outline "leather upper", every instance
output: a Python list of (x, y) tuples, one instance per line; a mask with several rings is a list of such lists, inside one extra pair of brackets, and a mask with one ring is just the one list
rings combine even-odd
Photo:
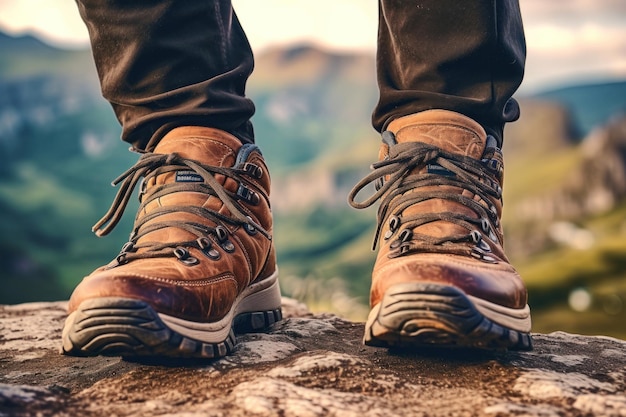
[[(405, 190), (382, 203), (395, 208), (384, 214), (380, 221), (379, 243), (380, 248), (373, 271), (370, 304), (376, 306), (390, 287), (397, 284), (418, 282), (450, 285), (459, 288), (469, 295), (509, 308), (523, 308), (527, 302), (527, 292), (521, 279), (504, 254), (502, 228), (499, 220), (502, 212), (501, 188), (502, 184), (502, 158), (493, 138), (489, 139), (481, 126), (463, 115), (443, 110), (430, 110), (394, 120), (388, 128), (398, 144), (383, 143), (378, 157), (382, 161), (400, 157), (393, 154), (396, 146), (410, 148), (410, 143), (423, 143), (433, 149), (454, 155), (456, 165), (465, 162), (479, 167), (486, 166), (480, 175), (469, 173), (465, 179), (444, 168), (446, 154), (425, 158), (425, 162), (416, 166), (398, 183), (400, 187), (414, 178), (424, 184), (434, 184)], [(426, 216), (435, 217), (403, 233), (403, 226), (395, 227), (409, 217), (418, 218)], [(492, 194), (477, 191), (471, 184), (478, 182), (488, 184), (482, 189), (495, 190)], [(443, 181), (437, 185), (438, 175), (454, 177), (455, 182)], [(452, 216), (462, 220), (451, 221)]]
[[(151, 156), (168, 155), (165, 162), (145, 174), (146, 180), (141, 191), (141, 204), (131, 236), (131, 244), (111, 263), (96, 270), (78, 285), (71, 297), (68, 309), (71, 314), (83, 300), (98, 297), (122, 297), (144, 300), (159, 312), (184, 319), (201, 322), (212, 322), (222, 319), (230, 310), (235, 300), (250, 283), (266, 278), (275, 272), (276, 266), (272, 240), (272, 219), (269, 198), (270, 179), (267, 167), (259, 150), (253, 145), (242, 145), (238, 139), (227, 133), (216, 129), (200, 127), (180, 127), (169, 132), (159, 143)], [(228, 221), (234, 214), (194, 168), (197, 164), (207, 167), (216, 167), (211, 174), (232, 200), (230, 204), (248, 218), (250, 223), (244, 223), (240, 220)], [(184, 167), (179, 161), (193, 161)], [(132, 234), (141, 236), (133, 241)], [(206, 217), (206, 212), (217, 213)]]

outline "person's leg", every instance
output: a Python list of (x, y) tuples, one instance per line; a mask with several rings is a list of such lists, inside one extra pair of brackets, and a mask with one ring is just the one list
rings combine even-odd
[[(517, 119), (520, 110), (511, 96), (522, 81), (525, 55), (525, 43), (517, 1), (380, 0), (379, 48), (377, 57), (380, 100), (373, 116), (374, 127), (382, 132), (383, 145), (373, 171), (354, 188), (348, 199), (355, 208), (366, 208), (381, 199), (375, 242), (380, 248), (372, 276), (370, 302), (372, 309), (366, 324), (364, 342), (374, 346), (464, 346), (490, 348), (531, 349), (530, 316), (524, 284), (504, 253), (501, 222), (503, 166), (501, 148), (504, 123)], [(369, 183), (376, 183), (376, 194), (362, 202), (356, 201), (357, 194)]]
[(377, 70), (380, 98), (373, 115), (373, 126), (380, 132), (395, 118), (430, 109), (446, 109), (466, 115), (481, 124), (489, 134), (501, 140), (504, 123), (516, 120), (519, 114), (518, 104), (511, 97), (522, 82), (526, 51), (522, 21), (517, 0), (466, 1), (446, 0), (425, 0), (407, 2), (403, 0), (381, 0), (380, 5), (377, 59)]
[(269, 204), (270, 176), (260, 151), (254, 143), (250, 121), (254, 108), (244, 94), (245, 82), (253, 67), (252, 52), (228, 0), (194, 1), (155, 0), (149, 2), (110, 0), (79, 0), (79, 7), (88, 27), (104, 96), (110, 101), (123, 127), (123, 138), (142, 154), (138, 162), (115, 181), (122, 185), (110, 210), (93, 228), (98, 235), (106, 235), (118, 222), (135, 187), (141, 183), (139, 210), (129, 239), (114, 260), (83, 279), (71, 296), (62, 339), (64, 353), (75, 355), (136, 355), (214, 358), (230, 353), (235, 342), (234, 331), (246, 332), (264, 329), (281, 318), (281, 303), (272, 238), (272, 217)]
[(246, 37), (229, 0), (191, 1), (162, 0), (149, 2), (116, 0), (78, 0), (79, 11), (88, 28), (94, 57), (101, 84), (103, 96), (110, 102), (123, 128), (122, 138), (139, 149), (146, 149), (149, 140), (152, 148), (163, 135), (174, 127), (191, 125), (212, 127), (229, 132), (245, 142), (253, 142), (252, 126), (249, 120), (254, 112), (254, 105), (244, 94), (246, 82), (253, 68), (253, 55)]

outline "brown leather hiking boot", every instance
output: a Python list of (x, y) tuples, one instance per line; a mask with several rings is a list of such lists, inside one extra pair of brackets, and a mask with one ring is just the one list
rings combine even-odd
[(219, 130), (201, 127), (181, 127), (171, 131), (162, 139), (153, 152), (143, 154), (135, 165), (115, 181), (122, 186), (111, 209), (95, 227), (99, 235), (108, 233), (119, 220), (136, 184), (143, 177), (140, 195), (141, 202), (130, 239), (113, 262), (96, 270), (79, 284), (72, 294), (68, 309), (69, 314), (63, 330), (63, 353), (75, 355), (138, 355), (210, 358), (224, 356), (232, 350), (235, 343), (234, 331), (243, 332), (261, 330), (281, 319), (281, 299), (272, 239), (272, 220), (268, 196), (270, 183), (267, 167), (257, 146), (249, 144), (242, 145), (234, 136)]
[[(373, 272), (370, 300), (372, 309), (366, 324), (364, 342), (373, 346), (461, 346), (485, 348), (531, 350), (531, 323), (526, 290), (521, 279), (504, 254), (501, 223), (503, 164), (502, 155), (495, 138), (487, 135), (480, 125), (463, 115), (443, 110), (431, 110), (393, 120), (384, 134), (378, 163), (373, 164), (373, 171), (354, 187), (350, 195), (350, 203), (357, 208), (365, 208), (382, 198), (378, 213), (378, 227), (374, 243), (381, 246)], [(376, 183), (376, 193), (361, 203), (353, 201), (359, 191), (372, 182)]]

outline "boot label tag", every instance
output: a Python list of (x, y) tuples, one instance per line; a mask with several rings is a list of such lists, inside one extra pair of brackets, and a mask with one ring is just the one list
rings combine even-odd
[(456, 174), (441, 166), (437, 164), (429, 164), (427, 167), (427, 172), (430, 174), (434, 174), (449, 177), (454, 177), (457, 175)]
[(176, 182), (204, 182), (204, 179), (198, 174), (194, 171), (186, 170), (188, 171), (177, 171), (176, 174)]

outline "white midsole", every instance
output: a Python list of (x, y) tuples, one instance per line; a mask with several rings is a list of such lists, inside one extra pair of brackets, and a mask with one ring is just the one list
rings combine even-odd
[(227, 339), (234, 319), (239, 314), (251, 312), (270, 311), (280, 308), (281, 304), (281, 296), (278, 278), (278, 270), (271, 276), (261, 281), (250, 285), (238, 296), (228, 314), (222, 319), (216, 322), (204, 323), (190, 321), (171, 316), (161, 313), (157, 313), (163, 322), (172, 330), (182, 335), (207, 343), (220, 343)]
[(467, 296), (481, 314), (490, 320), (504, 327), (521, 332), (528, 333), (531, 329), (531, 322), (530, 309), (528, 305), (521, 309), (515, 309), (506, 307), (469, 295)]

